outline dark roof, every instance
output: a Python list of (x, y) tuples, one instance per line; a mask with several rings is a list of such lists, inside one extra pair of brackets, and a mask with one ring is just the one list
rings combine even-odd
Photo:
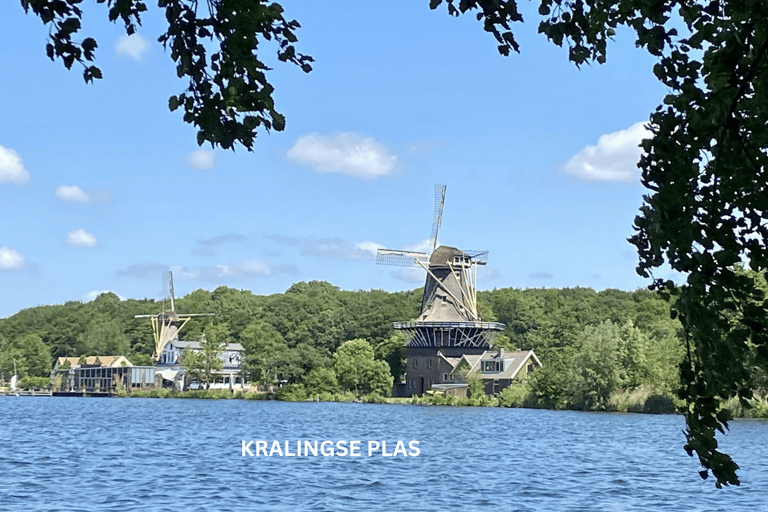
[[(179, 348), (187, 348), (195, 350), (202, 350), (201, 342), (197, 341), (191, 341), (173, 340), (173, 345)], [(228, 343), (221, 351), (243, 351), (244, 347), (239, 343)]]

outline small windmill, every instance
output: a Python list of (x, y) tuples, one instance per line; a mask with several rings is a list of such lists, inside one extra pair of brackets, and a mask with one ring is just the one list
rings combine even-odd
[(155, 348), (152, 357), (154, 363), (157, 364), (166, 347), (170, 342), (179, 340), (179, 332), (187, 323), (192, 317), (209, 316), (214, 316), (214, 313), (184, 314), (180, 314), (175, 311), (175, 303), (172, 271), (163, 272), (164, 303), (163, 307), (165, 307), (165, 299), (168, 299), (170, 303), (170, 309), (162, 311), (159, 315), (135, 315), (135, 318), (150, 318), (155, 344)]
[(413, 336), (408, 346), (432, 346), (436, 344), (454, 346), (487, 346), (495, 333), (503, 329), (503, 324), (492, 322), (482, 322), (477, 311), (476, 288), (477, 266), (487, 264), (488, 251), (467, 251), (444, 245), (437, 245), (445, 199), (446, 185), (436, 185), (433, 224), (430, 240), (431, 254), (421, 252), (385, 249), (378, 249), (376, 264), (423, 268), (427, 274), (420, 316), (416, 322), (395, 322), (395, 328), (405, 330)]

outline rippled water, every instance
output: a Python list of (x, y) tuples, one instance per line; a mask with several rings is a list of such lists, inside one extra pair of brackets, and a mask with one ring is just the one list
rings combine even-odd
[[(684, 421), (679, 417), (487, 408), (428, 407), (391, 405), (154, 399), (0, 397), (0, 510), (164, 510), (215, 511), (224, 510), (331, 511), (382, 510), (658, 511), (765, 510), (768, 475), (768, 422), (736, 421), (721, 444), (741, 465), (742, 487), (718, 490), (698, 477), (698, 463), (682, 451)], [(242, 456), (242, 441), (361, 440), (361, 457), (286, 457)], [(367, 456), (367, 441), (387, 441), (390, 454), (397, 440), (419, 440), (419, 456)]]

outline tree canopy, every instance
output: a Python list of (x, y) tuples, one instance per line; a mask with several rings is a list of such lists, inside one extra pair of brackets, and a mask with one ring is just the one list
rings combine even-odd
[[(286, 119), (276, 110), (272, 94), (274, 88), (267, 79), (269, 68), (256, 54), (261, 43), (275, 42), (278, 60), (294, 64), (305, 72), (311, 71), (312, 57), (297, 52), (295, 31), (300, 27), (298, 21), (285, 19), (281, 5), (260, 0), (210, 0), (204, 3), (193, 0), (158, 0), (157, 8), (164, 10), (169, 29), (158, 38), (175, 63), (178, 77), (187, 79), (188, 85), (185, 91), (169, 98), (169, 110), (183, 109), (183, 121), (198, 127), (197, 142), (201, 145), (206, 142), (228, 149), (239, 143), (250, 150), (258, 129), (283, 131)], [(82, 66), (84, 81), (89, 82), (102, 78), (102, 72), (95, 64), (98, 42), (92, 37), (78, 38), (83, 18), (82, 0), (21, 0), (21, 4), (27, 13), (32, 12), (50, 29), (46, 52), (51, 60), (60, 59), (69, 70), (76, 61)], [(122, 23), (128, 35), (134, 34), (148, 5), (142, 0), (95, 0), (99, 4), (107, 4), (109, 21)]]
[[(736, 396), (746, 405), (754, 386), (754, 373), (743, 361), (768, 370), (768, 301), (752, 275), (738, 271), (738, 262), (762, 274), (768, 267), (768, 209), (768, 187), (765, 172), (768, 145), (767, 96), (768, 5), (761, 0), (539, 0), (538, 30), (558, 46), (568, 45), (568, 58), (577, 65), (606, 62), (609, 43), (620, 25), (632, 29), (638, 45), (658, 60), (652, 72), (670, 91), (648, 119), (653, 136), (643, 142), (642, 182), (649, 192), (635, 221), (635, 234), (631, 239), (641, 257), (637, 272), (652, 279), (654, 270), (666, 265), (687, 276), (684, 285), (654, 279), (652, 287), (675, 298), (674, 312), (682, 322), (687, 349), (681, 372), (681, 397), (686, 400), (687, 452), (697, 454), (707, 474), (711, 470), (717, 485), (738, 484), (735, 462), (717, 450), (716, 432), (727, 428), (728, 415), (723, 412), (722, 401)], [(197, 141), (231, 149), (237, 142), (250, 150), (258, 130), (283, 130), (285, 119), (275, 108), (265, 63), (256, 56), (264, 40), (276, 43), (278, 59), (310, 72), (312, 58), (296, 51), (298, 22), (286, 18), (280, 4), (251, 0), (158, 0), (158, 8), (165, 11), (169, 30), (159, 38), (176, 64), (177, 74), (190, 82), (186, 91), (169, 99), (170, 110), (183, 109), (183, 120), (198, 127)], [(82, 64), (85, 81), (101, 78), (101, 71), (94, 65), (97, 43), (93, 38), (75, 39), (81, 26), (81, 0), (20, 0), (24, 9), (37, 15), (49, 28), (48, 56), (70, 67), (76, 62)], [(472, 12), (497, 42), (502, 56), (521, 51), (511, 27), (523, 19), (516, 0), (430, 0), (430, 9), (445, 7), (451, 16)], [(108, 20), (121, 22), (129, 34), (134, 32), (148, 6), (141, 0), (95, 0), (108, 8)]]

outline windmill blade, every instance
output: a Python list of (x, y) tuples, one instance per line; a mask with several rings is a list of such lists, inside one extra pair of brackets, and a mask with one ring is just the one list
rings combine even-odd
[(171, 311), (175, 311), (173, 280), (172, 271), (163, 272), (163, 282), (164, 292), (166, 292), (166, 296), (169, 297), (171, 305)]
[(435, 201), (433, 222), (431, 235), (430, 238), (430, 243), (433, 251), (437, 246), (438, 238), (445, 198), (446, 189), (446, 185), (435, 185)]
[(378, 249), (377, 253), (376, 264), (390, 265), (406, 267), (419, 267), (419, 261), (426, 263), (430, 260), (426, 253), (400, 250)]

